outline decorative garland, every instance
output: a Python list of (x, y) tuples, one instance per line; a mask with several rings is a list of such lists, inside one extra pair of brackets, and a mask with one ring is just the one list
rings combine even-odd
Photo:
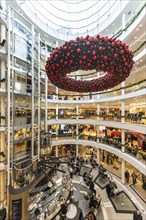
[[(46, 72), (52, 84), (62, 89), (70, 91), (79, 92), (94, 92), (109, 89), (119, 84), (126, 79), (129, 75), (134, 64), (132, 51), (129, 51), (128, 46), (123, 42), (115, 38), (101, 37), (98, 35), (95, 37), (91, 37), (88, 35), (85, 37), (78, 37), (75, 41), (71, 40), (63, 45), (52, 52), (46, 64)], [(73, 72), (79, 70), (92, 70), (96, 68), (96, 71), (100, 71), (107, 72), (103, 77), (97, 78), (89, 81), (87, 80), (76, 80), (68, 77), (67, 73)]]
[(122, 30), (122, 29), (118, 31), (118, 32), (113, 35), (113, 37), (117, 37), (116, 38), (118, 37), (132, 25), (133, 23), (141, 13), (146, 6), (146, 2), (142, 7), (137, 13), (130, 21), (126, 26), (126, 28)]

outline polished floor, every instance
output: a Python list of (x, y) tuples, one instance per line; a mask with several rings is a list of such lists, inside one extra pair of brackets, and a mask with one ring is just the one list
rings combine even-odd
[[(77, 220), (79, 219), (79, 215), (82, 209), (82, 211), (84, 216), (90, 211), (94, 212), (95, 215), (97, 220), (133, 220), (133, 213), (136, 209), (140, 210), (143, 216), (143, 220), (146, 220), (146, 206), (145, 202), (141, 200), (139, 196), (133, 190), (129, 185), (125, 185), (121, 184), (120, 179), (119, 177), (115, 176), (109, 172), (107, 170), (107, 173), (108, 177), (112, 179), (112, 181), (116, 182), (117, 185), (120, 192), (119, 196), (113, 197), (109, 199), (106, 192), (105, 187), (109, 180), (108, 178), (104, 179), (100, 178), (98, 171), (98, 168), (91, 170), (91, 169), (90, 165), (85, 165), (81, 167), (79, 175), (74, 175), (73, 180), (72, 178), (73, 191), (72, 202), (76, 205), (77, 209), (77, 215), (72, 219)], [(82, 176), (84, 172), (90, 173), (88, 172), (90, 172), (93, 177), (95, 183), (96, 195), (100, 194), (102, 198), (101, 206), (95, 210), (91, 209), (89, 209), (89, 205), (87, 200), (85, 202), (84, 195), (89, 193), (89, 191), (88, 187), (85, 183)], [(57, 217), (55, 217), (55, 220), (57, 220)]]

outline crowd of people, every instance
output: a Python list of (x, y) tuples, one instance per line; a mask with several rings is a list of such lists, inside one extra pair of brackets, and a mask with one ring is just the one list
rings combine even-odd
[[(81, 167), (86, 165), (87, 164), (91, 166), (91, 170), (95, 168), (98, 168), (98, 173), (101, 179), (103, 179), (108, 178), (109, 182), (106, 186), (106, 191), (108, 198), (118, 196), (121, 192), (116, 184), (106, 171), (107, 171), (103, 164), (97, 164), (96, 160), (92, 157), (89, 159), (85, 159), (80, 156), (76, 157), (72, 156), (71, 158), (65, 157), (65, 161), (67, 162), (69, 169), (68, 179), (72, 182), (74, 175), (80, 175)], [(86, 170), (82, 175), (83, 179), (85, 185), (86, 184), (88, 190), (84, 197), (85, 204), (87, 204), (89, 210), (91, 211), (96, 215), (95, 213), (98, 212), (102, 202), (102, 198), (95, 186), (95, 182), (91, 171)], [(68, 207), (67, 200), (64, 200), (61, 205), (61, 207), (60, 216), (62, 220), (66, 220), (66, 215), (68, 211)], [(133, 184), (136, 184), (137, 179), (137, 175), (134, 171), (131, 175), (127, 169), (125, 172), (125, 178), (127, 183), (129, 183), (130, 176), (131, 178), (132, 176)], [(137, 210), (133, 215), (133, 220), (142, 220), (142, 216), (139, 210)], [(88, 219), (83, 215), (82, 211), (79, 216), (79, 220), (83, 220)], [(67, 181), (62, 178), (62, 182), (64, 190), (65, 189), (67, 188), (65, 184)], [(69, 198), (70, 202), (71, 203), (75, 203), (74, 199), (71, 199), (71, 193)]]

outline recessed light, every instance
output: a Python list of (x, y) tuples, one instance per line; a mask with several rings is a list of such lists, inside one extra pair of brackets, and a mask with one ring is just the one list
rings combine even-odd
[(141, 23), (139, 27), (142, 27), (142, 25)]
[(134, 36), (135, 39), (137, 39), (137, 36)]
[(113, 22), (112, 26), (116, 25), (114, 24)]
[(142, 59), (139, 61), (142, 62)]
[(139, 28), (135, 29), (138, 31), (139, 31)]

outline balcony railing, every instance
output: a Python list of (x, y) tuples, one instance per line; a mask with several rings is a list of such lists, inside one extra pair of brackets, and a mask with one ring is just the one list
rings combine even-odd
[(55, 141), (57, 136), (58, 140), (62, 139), (63, 137), (67, 139), (72, 139), (77, 140), (78, 137), (78, 140), (85, 140), (97, 142), (102, 143), (108, 145), (117, 149), (120, 149), (122, 151), (123, 146), (126, 154), (127, 153), (129, 154), (133, 157), (137, 157), (136, 158), (144, 163), (146, 163), (146, 151), (145, 151), (140, 148), (132, 147), (130, 142), (125, 144), (126, 145), (121, 144), (118, 140), (110, 137), (102, 137), (95, 135), (96, 136), (86, 135), (82, 133), (78, 135), (72, 135), (72, 137), (68, 137), (70, 136), (64, 134), (58, 135), (54, 135), (54, 138), (53, 136), (52, 141), (54, 140)]
[(99, 115), (95, 113), (88, 113), (86, 114), (72, 114), (68, 115), (70, 114), (58, 115), (48, 115), (48, 120), (57, 119), (78, 119), (76, 118), (81, 119), (90, 119), (97, 120), (97, 116), (99, 119), (100, 120), (113, 121), (120, 122), (123, 117), (125, 120), (125, 122), (132, 123), (136, 123), (145, 125), (146, 123), (146, 117), (140, 113), (130, 113), (124, 116), (120, 115), (113, 115), (99, 114)]
[[(97, 99), (97, 96), (99, 96), (99, 98), (104, 98), (122, 95), (122, 90), (125, 89), (125, 94), (126, 94), (130, 93), (134, 91), (138, 91), (142, 89), (146, 88), (146, 79), (145, 79), (136, 83), (123, 87), (118, 88), (116, 89), (100, 92), (94, 93), (90, 93), (82, 95), (76, 94), (63, 94), (65, 95), (58, 94), (52, 93), (54, 94), (49, 93), (48, 95), (48, 99), (59, 100), (90, 100)], [(42, 99), (45, 99), (44, 95), (43, 97), (42, 95)]]

